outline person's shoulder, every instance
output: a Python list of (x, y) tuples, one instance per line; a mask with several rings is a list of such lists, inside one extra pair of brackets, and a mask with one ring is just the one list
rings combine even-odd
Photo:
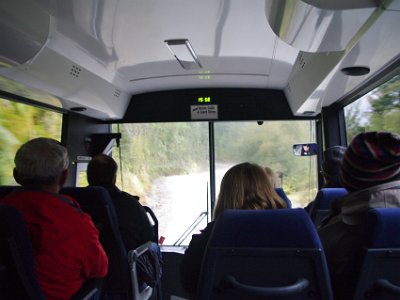
[(118, 195), (121, 199), (125, 199), (127, 201), (131, 201), (136, 204), (140, 204), (139, 201), (139, 196), (133, 195), (124, 191), (120, 191), (119, 190)]

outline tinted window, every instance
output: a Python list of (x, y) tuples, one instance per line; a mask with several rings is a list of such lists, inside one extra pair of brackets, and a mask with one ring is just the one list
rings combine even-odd
[(36, 137), (46, 137), (53, 138), (60, 141), (61, 136), (62, 118), (62, 114), (11, 101), (0, 99), (0, 184), (7, 185), (12, 184), (16, 184), (13, 178), (12, 171), (14, 167), (14, 159), (15, 153), (19, 146), (29, 140)]

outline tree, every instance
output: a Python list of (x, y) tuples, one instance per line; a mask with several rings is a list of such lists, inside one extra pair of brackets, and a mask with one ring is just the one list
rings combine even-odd
[(380, 130), (400, 133), (400, 76), (396, 76), (384, 84), (375, 89), (373, 93), (369, 97), (369, 101), (371, 105), (372, 109), (370, 123), (367, 130), (374, 131), (382, 131)]

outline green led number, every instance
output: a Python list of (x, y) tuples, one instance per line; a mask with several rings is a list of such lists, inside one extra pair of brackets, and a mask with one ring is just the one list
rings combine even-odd
[(198, 103), (210, 103), (211, 101), (211, 97), (198, 97)]

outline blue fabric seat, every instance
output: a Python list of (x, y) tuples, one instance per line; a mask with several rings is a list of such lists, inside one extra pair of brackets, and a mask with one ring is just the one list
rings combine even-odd
[(292, 208), (292, 204), (290, 200), (287, 196), (283, 189), (284, 188), (275, 188), (275, 190), (280, 197), (286, 202), (287, 206), (287, 208)]
[(359, 275), (357, 286), (355, 290), (354, 300), (369, 299), (380, 300), (384, 300), (400, 299), (400, 208), (379, 208), (377, 209), (371, 209), (368, 213), (365, 225), (365, 229), (364, 250), (365, 254)]
[[(109, 271), (105, 281), (104, 291), (106, 295), (106, 300), (117, 300), (134, 299), (132, 300), (146, 299), (152, 295), (152, 288), (147, 288), (145, 293), (141, 293), (137, 291), (137, 286), (132, 285), (131, 276), (131, 268), (128, 261), (128, 250), (123, 242), (119, 228), (117, 215), (108, 191), (104, 187), (96, 186), (91, 186), (87, 187), (65, 187), (59, 193), (72, 196), (81, 206), (82, 210), (90, 215), (94, 223), (99, 230), (100, 236), (100, 241), (109, 258)], [(140, 248), (144, 254), (143, 246)], [(154, 242), (151, 246), (154, 247)]]
[[(0, 299), (8, 300), (9, 299), (30, 299), (41, 300), (46, 298), (39, 285), (34, 270), (34, 259), (31, 239), (25, 223), (17, 209), (12, 206), (0, 204)], [(102, 283), (102, 279), (94, 279), (86, 282), (82, 287), (70, 300), (93, 299), (98, 299)]]
[(328, 300), (332, 299), (332, 294), (326, 260), (317, 232), (308, 214), (302, 209), (281, 209), (277, 210), (226, 210), (217, 220), (209, 241), (203, 261), (198, 290), (197, 299), (311, 299), (321, 299)]
[(4, 186), (0, 186), (0, 199), (7, 195), (9, 193), (18, 188), (20, 188), (20, 186), (14, 186), (6, 185), (2, 185)]
[(36, 300), (46, 299), (37, 281), (34, 271), (34, 261), (32, 245), (29, 233), (25, 224), (19, 212), (14, 207), (0, 203), (0, 299), (38, 299)]
[(329, 210), (331, 205), (334, 201), (347, 195), (348, 191), (344, 188), (324, 188), (319, 190), (314, 201), (313, 205), (311, 206), (309, 214), (315, 225), (317, 226), (321, 223), (323, 219), (329, 215)]
[(104, 290), (110, 300), (115, 299), (127, 299), (130, 294), (130, 279), (127, 252), (119, 231), (117, 216), (109, 194), (105, 188), (101, 187), (64, 187), (59, 193), (69, 195), (77, 200), (83, 211), (90, 215), (94, 223), (99, 230), (100, 236), (100, 241), (106, 252), (109, 259), (109, 270), (105, 282)]

